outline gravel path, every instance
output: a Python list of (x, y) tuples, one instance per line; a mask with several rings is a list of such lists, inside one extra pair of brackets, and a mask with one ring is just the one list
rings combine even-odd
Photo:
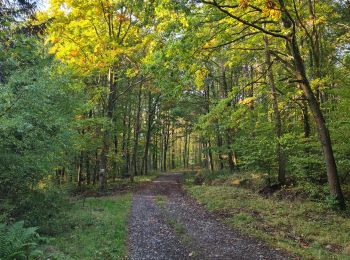
[(214, 216), (205, 212), (201, 206), (192, 199), (187, 197), (181, 188), (180, 184), (181, 174), (166, 174), (157, 178), (151, 183), (142, 186), (138, 192), (134, 195), (133, 202), (129, 224), (129, 259), (133, 260), (150, 259), (162, 259), (166, 260), (175, 259), (265, 259), (288, 259), (288, 256), (277, 250), (268, 247), (256, 240), (243, 235), (239, 232), (228, 228), (228, 227), (216, 220)]

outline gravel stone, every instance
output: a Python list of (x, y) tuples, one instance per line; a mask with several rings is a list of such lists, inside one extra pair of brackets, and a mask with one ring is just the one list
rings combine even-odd
[[(294, 258), (279, 250), (266, 246), (262, 242), (242, 234), (238, 230), (231, 229), (218, 221), (213, 214), (208, 213), (193, 199), (188, 197), (181, 187), (180, 183), (181, 177), (181, 173), (169, 173), (159, 177), (150, 183), (144, 185), (135, 193), (129, 221), (129, 234), (128, 243), (130, 260), (157, 259), (161, 260), (180, 259), (223, 259), (290, 259)], [(159, 202), (160, 198), (165, 202)]]

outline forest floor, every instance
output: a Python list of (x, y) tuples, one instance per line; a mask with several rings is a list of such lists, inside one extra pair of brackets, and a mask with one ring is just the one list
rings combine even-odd
[(283, 249), (301, 259), (336, 259), (341, 260), (350, 259), (350, 237), (348, 231), (350, 227), (350, 211), (341, 212), (336, 210), (324, 202), (307, 197), (305, 188), (296, 186), (286, 187), (270, 195), (259, 192), (261, 180), (257, 178), (257, 174), (241, 173), (245, 177), (240, 177), (234, 174), (197, 174), (188, 172), (183, 177), (183, 185), (188, 195), (196, 199), (205, 209), (218, 217), (220, 221), (229, 227), (250, 235), (274, 247)]
[(50, 238), (48, 245), (44, 245), (42, 249), (44, 253), (44, 259), (53, 259), (62, 260), (77, 259), (94, 260), (117, 259), (123, 259), (127, 253), (127, 249), (125, 243), (127, 236), (127, 221), (128, 215), (131, 205), (132, 197), (131, 193), (126, 193), (111, 196), (91, 197), (84, 199), (74, 198), (69, 209), (66, 213), (64, 218), (57, 220), (64, 224), (56, 223), (57, 233)]
[(209, 213), (198, 203), (193, 199), (187, 196), (180, 185), (181, 174), (177, 173), (169, 173), (158, 177), (151, 182), (143, 185), (136, 192), (133, 197), (132, 206), (129, 221), (129, 236), (128, 240), (129, 254), (129, 259), (133, 260), (140, 259), (287, 259), (292, 257), (278, 249), (274, 249), (255, 239), (247, 236), (234, 229), (230, 229), (220, 221), (217, 215)]

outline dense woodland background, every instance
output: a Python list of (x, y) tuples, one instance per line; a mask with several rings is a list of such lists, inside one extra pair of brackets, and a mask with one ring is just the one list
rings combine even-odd
[(254, 173), (261, 179), (261, 191), (266, 193), (286, 187), (296, 187), (311, 200), (320, 201), (335, 208), (345, 209), (350, 197), (350, 41), (350, 3), (346, 1), (285, 0), (187, 1), (51, 0), (49, 6), (41, 2), (20, 0), (1, 0), (0, 6), (0, 222), (7, 223), (24, 220), (27, 226), (40, 226), (60, 211), (67, 191), (98, 190), (105, 193), (113, 182), (121, 178), (129, 179), (154, 172), (181, 169), (203, 170), (238, 176)]

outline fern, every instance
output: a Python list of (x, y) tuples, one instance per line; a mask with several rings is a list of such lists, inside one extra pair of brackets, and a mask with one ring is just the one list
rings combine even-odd
[(30, 227), (26, 228), (23, 221), (19, 221), (11, 225), (0, 224), (0, 260), (21, 259), (26, 259), (30, 256), (33, 251), (37, 252), (38, 243), (37, 242), (39, 238), (36, 227)]

